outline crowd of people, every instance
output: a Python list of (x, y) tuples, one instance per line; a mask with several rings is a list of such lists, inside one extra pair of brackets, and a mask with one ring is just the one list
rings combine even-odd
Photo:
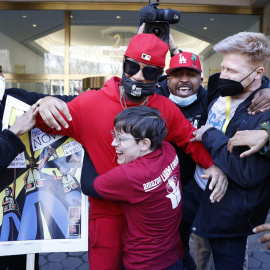
[[(82, 192), (89, 196), (90, 205), (89, 216), (89, 259), (90, 269), (116, 269), (171, 269), (208, 269), (212, 252), (216, 270), (244, 269), (247, 238), (250, 234), (270, 229), (270, 224), (263, 225), (270, 207), (269, 162), (270, 80), (264, 75), (270, 59), (270, 38), (260, 33), (242, 32), (222, 40), (214, 46), (214, 50), (222, 54), (221, 72), (209, 78), (208, 90), (204, 90), (201, 64), (198, 54), (177, 50), (171, 35), (169, 45), (153, 34), (138, 34), (132, 37), (124, 56), (122, 78), (112, 76), (99, 91), (88, 91), (76, 97), (46, 96), (17, 89), (6, 90), (5, 95), (10, 94), (32, 105), (29, 111), (17, 119), (14, 125), (0, 133), (1, 173), (15, 156), (25, 149), (19, 137), (35, 125), (47, 134), (59, 134), (72, 137), (84, 146), (86, 153), (83, 166), (81, 182)], [(194, 236), (195, 250), (195, 263), (189, 253), (189, 240), (192, 232)], [(164, 76), (165, 59), (168, 49), (172, 54), (169, 67)], [(261, 242), (270, 241), (270, 233), (261, 238)], [(0, 114), (4, 107), (3, 92)], [(13, 193), (7, 189), (7, 197)], [(62, 170), (62, 178), (67, 174)]]

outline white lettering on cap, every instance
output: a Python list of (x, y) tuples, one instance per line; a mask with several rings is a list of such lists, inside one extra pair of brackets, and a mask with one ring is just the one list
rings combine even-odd
[(180, 54), (179, 58), (179, 62), (180, 64), (185, 63), (187, 63), (187, 61), (185, 57), (181, 54)]
[(151, 57), (151, 56), (144, 53), (143, 53), (141, 57), (141, 58), (145, 60), (150, 61)]

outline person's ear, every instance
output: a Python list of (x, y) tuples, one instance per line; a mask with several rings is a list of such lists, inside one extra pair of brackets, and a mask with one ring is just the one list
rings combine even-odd
[(147, 138), (144, 139), (140, 141), (141, 145), (141, 151), (146, 151), (150, 150), (151, 145), (151, 141)]
[(256, 79), (261, 79), (264, 75), (264, 67), (258, 67), (255, 72), (256, 72), (255, 80)]
[(200, 85), (202, 85), (203, 81), (203, 77), (201, 77), (200, 81)]

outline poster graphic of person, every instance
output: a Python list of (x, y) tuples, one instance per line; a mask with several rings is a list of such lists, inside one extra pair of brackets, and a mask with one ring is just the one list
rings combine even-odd
[(57, 175), (55, 171), (53, 171), (54, 180), (59, 181), (61, 181), (63, 186), (63, 190), (65, 194), (66, 199), (70, 206), (80, 206), (81, 204), (81, 192), (78, 181), (77, 180), (74, 175), (77, 169), (77, 164), (72, 170), (69, 174), (67, 167), (61, 166), (59, 169), (61, 176), (57, 176)]
[(1, 232), (0, 241), (9, 241), (16, 240), (19, 230), (20, 224), (20, 220), (21, 218), (15, 196), (16, 180), (13, 180), (13, 185), (12, 189), (10, 186), (5, 187), (5, 196), (2, 202), (3, 212), (2, 228)]
[[(47, 176), (41, 171), (46, 162), (52, 155), (50, 152), (51, 148), (49, 148), (47, 152), (41, 160), (41, 162), (37, 165), (34, 157), (29, 157), (29, 169), (24, 176), (25, 190), (25, 200), (22, 215), (21, 224), (17, 241), (18, 240), (26, 240), (43, 239), (45, 238), (44, 233), (49, 230), (43, 227), (38, 230), (40, 224), (46, 225), (53, 219), (59, 229), (56, 235), (60, 238), (65, 238), (68, 234), (68, 212), (65, 206), (51, 190), (51, 188), (48, 184)], [(45, 218), (46, 224), (44, 221)]]

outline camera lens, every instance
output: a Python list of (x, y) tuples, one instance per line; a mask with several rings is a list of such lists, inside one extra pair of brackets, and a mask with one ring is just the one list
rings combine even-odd
[(166, 36), (168, 33), (167, 28), (166, 30), (166, 25), (165, 25), (161, 23), (155, 23), (157, 24), (153, 24), (149, 29), (149, 33), (153, 33), (154, 34), (159, 38), (163, 40), (164, 40)]
[(162, 40), (167, 43), (169, 42), (169, 23), (164, 21), (155, 21), (153, 22), (146, 22), (144, 33), (152, 33), (156, 35), (156, 36)]
[(152, 29), (152, 31), (157, 37), (161, 37), (160, 36), (162, 32), (162, 30), (158, 27), (156, 27)]

